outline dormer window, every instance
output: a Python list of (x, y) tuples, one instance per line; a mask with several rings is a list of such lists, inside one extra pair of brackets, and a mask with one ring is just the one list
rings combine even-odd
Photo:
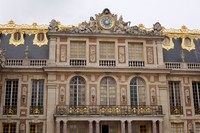
[(19, 41), (21, 38), (21, 34), (19, 32), (15, 32), (14, 35), (14, 39), (15, 41)]
[(44, 39), (44, 33), (38, 33), (37, 36), (38, 41), (43, 41)]
[(46, 32), (44, 31), (37, 31), (34, 38), (33, 43), (34, 45), (38, 45), (40, 47), (44, 45), (47, 45), (48, 44), (48, 40), (46, 36)]
[(11, 37), (9, 41), (9, 44), (13, 44), (13, 45), (17, 46), (21, 44), (24, 44), (24, 35), (23, 37), (24, 32), (22, 31), (16, 30), (18, 31), (12, 31)]

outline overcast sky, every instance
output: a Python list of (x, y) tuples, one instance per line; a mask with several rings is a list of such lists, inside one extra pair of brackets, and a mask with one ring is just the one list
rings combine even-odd
[(53, 19), (59, 20), (63, 25), (76, 25), (81, 22), (89, 20), (90, 16), (95, 17), (95, 14), (101, 13), (104, 8), (109, 8), (112, 14), (117, 14), (118, 16), (122, 15), (125, 21), (131, 21), (131, 25), (137, 25), (143, 23), (147, 27), (151, 27), (155, 22), (159, 22), (167, 28), (174, 28), (179, 29), (182, 25), (186, 25), (190, 29), (200, 29), (200, 0), (137, 0), (139, 1), (133, 0), (0, 0), (1, 5), (0, 8), (0, 24), (6, 24), (10, 19), (14, 20), (16, 24), (31, 24), (36, 21), (39, 24), (48, 24)]

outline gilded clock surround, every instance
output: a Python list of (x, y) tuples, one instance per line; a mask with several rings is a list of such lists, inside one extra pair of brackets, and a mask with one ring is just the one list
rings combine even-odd
[(101, 28), (105, 30), (109, 30), (113, 28), (115, 25), (115, 19), (109, 15), (105, 15), (99, 18), (99, 24)]

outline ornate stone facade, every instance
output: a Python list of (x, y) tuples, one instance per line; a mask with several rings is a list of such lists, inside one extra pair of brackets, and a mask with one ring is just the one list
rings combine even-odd
[[(102, 13), (96, 14), (95, 17), (90, 17), (89, 22), (83, 22), (77, 26), (64, 26), (59, 22), (55, 20), (51, 21), (49, 26), (41, 26), (34, 23), (33, 25), (16, 25), (12, 20), (6, 25), (0, 25), (0, 62), (1, 66), (0, 73), (0, 132), (7, 133), (12, 130), (16, 133), (24, 133), (38, 131), (45, 133), (151, 133), (198, 133), (200, 129), (199, 109), (200, 81), (199, 73), (200, 69), (200, 60), (198, 55), (200, 42), (198, 30), (192, 32), (185, 27), (180, 30), (168, 30), (156, 22), (151, 29), (146, 28), (141, 24), (138, 26), (131, 26), (129, 21), (124, 21), (122, 17), (111, 13), (109, 9), (104, 9)], [(14, 44), (9, 42), (18, 27), (22, 29), (16, 33), (22, 33), (26, 38), (22, 45), (18, 42)], [(44, 44), (41, 40), (45, 41), (45, 36), (49, 40)], [(12, 38), (19, 38), (19, 34)], [(179, 35), (176, 40), (175, 35)], [(35, 38), (37, 43), (35, 46)]]

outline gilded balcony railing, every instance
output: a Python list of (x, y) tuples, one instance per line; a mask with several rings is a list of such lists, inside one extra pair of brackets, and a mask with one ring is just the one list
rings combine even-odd
[(17, 113), (17, 106), (4, 106), (3, 110), (3, 114), (6, 115), (16, 115)]
[(154, 105), (136, 106), (104, 106), (100, 105), (92, 106), (59, 106), (59, 104), (56, 108), (56, 115), (101, 115), (108, 116), (125, 115), (161, 115), (163, 114), (162, 110), (162, 106), (160, 105)]
[(30, 114), (33, 115), (42, 115), (43, 113), (43, 106), (30, 106)]
[(183, 107), (181, 106), (170, 106), (171, 115), (183, 115)]

